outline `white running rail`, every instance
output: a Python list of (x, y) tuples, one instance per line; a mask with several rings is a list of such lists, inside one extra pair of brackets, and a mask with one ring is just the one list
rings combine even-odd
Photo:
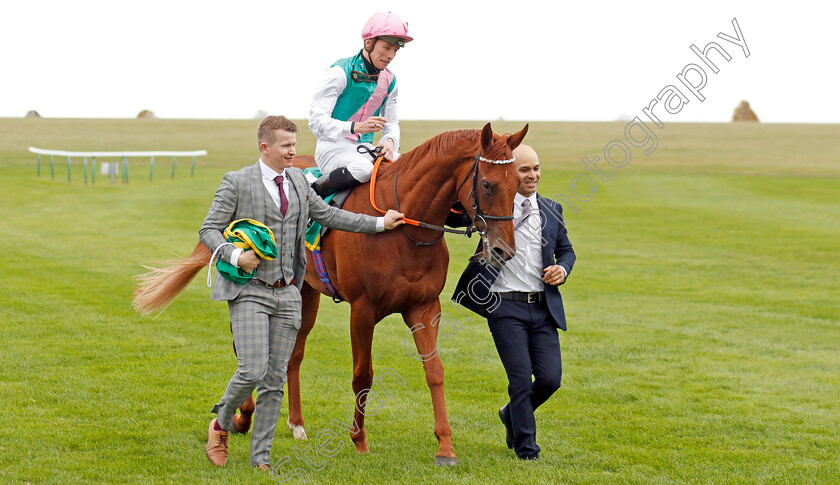
[[(177, 157), (193, 157), (191, 172), (191, 178), (194, 174), (197, 156), (207, 156), (207, 150), (181, 151), (78, 151), (50, 150), (33, 147), (29, 147), (29, 151), (38, 155), (38, 166), (37, 171), (39, 178), (40, 176), (42, 154), (50, 157), (51, 177), (55, 179), (54, 156), (67, 157), (67, 163), (68, 183), (71, 179), (71, 161), (72, 157), (83, 158), (85, 183), (87, 184), (88, 158), (91, 158), (91, 183), (95, 183), (96, 158), (119, 158), (122, 162), (122, 183), (128, 183), (128, 157), (150, 157), (150, 163), (149, 180), (151, 181), (153, 176), (155, 157), (173, 157), (171, 175), (174, 179)], [(114, 170), (110, 174), (112, 184), (114, 179)]]

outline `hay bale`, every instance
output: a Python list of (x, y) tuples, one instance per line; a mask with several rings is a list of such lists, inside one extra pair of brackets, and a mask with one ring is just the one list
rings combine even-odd
[(30, 110), (26, 113), (25, 118), (39, 118), (42, 116), (35, 110)]
[(733, 115), (732, 122), (743, 121), (752, 121), (757, 122), (759, 121), (756, 115), (752, 110), (748, 102), (746, 101), (742, 101), (735, 110)]
[(154, 119), (158, 117), (152, 112), (152, 111), (143, 109), (137, 116), (138, 119)]

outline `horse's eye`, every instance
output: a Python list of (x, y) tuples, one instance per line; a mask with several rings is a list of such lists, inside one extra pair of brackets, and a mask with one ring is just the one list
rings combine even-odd
[(492, 185), (491, 183), (487, 181), (483, 181), (482, 184), (482, 186), (485, 190), (490, 191), (492, 187)]

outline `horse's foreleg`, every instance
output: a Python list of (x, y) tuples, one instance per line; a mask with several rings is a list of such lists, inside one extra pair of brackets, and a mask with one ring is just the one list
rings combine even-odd
[(374, 329), (377, 321), (372, 306), (355, 303), (351, 308), (351, 342), (353, 361), (353, 374), (352, 385), (354, 393), (354, 422), (351, 427), (350, 436), (356, 446), (357, 452), (364, 453), (369, 451), (366, 439), (366, 433), (364, 426), (365, 408), (368, 394), (371, 388), (373, 377), (372, 354), (372, 345)]
[(307, 440), (301, 408), (300, 385), (300, 367), (304, 357), (306, 338), (314, 326), (318, 311), (320, 300), (320, 294), (307, 283), (304, 283), (301, 289), (302, 307), (302, 315), (301, 327), (298, 332), (296, 342), (288, 366), (287, 375), (289, 411), (288, 425), (295, 438), (301, 440)]
[(413, 356), (423, 363), (427, 384), (430, 390), (433, 406), (435, 425), (435, 434), (439, 443), (439, 448), (434, 461), (438, 465), (454, 465), (458, 462), (451, 442), (452, 433), (446, 410), (444, 392), (444, 373), (439, 354), (437, 335), (441, 311), (439, 302), (436, 298), (433, 303), (427, 306), (407, 312), (403, 315), (406, 323), (412, 331), (418, 354)]

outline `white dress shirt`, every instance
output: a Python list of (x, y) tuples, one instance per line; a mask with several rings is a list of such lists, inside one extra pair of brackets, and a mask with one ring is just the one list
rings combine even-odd
[(259, 162), (262, 175), (262, 180), (269, 194), (277, 207), (280, 208), (280, 199), (279, 190), (274, 180), (278, 176), (283, 176), (283, 189), (288, 201), (290, 190), (290, 183), (288, 178), (285, 173), (285, 168), (282, 172), (278, 173), (269, 167), (260, 159)]
[(491, 287), (492, 292), (505, 292), (512, 291), (531, 292), (544, 291), (542, 253), (542, 223), (536, 193), (527, 198), (517, 192), (514, 200), (513, 215), (515, 220), (523, 213), (522, 203), (527, 199), (531, 204), (531, 213), (522, 225), (514, 231), (516, 250), (515, 256), (506, 262)]

